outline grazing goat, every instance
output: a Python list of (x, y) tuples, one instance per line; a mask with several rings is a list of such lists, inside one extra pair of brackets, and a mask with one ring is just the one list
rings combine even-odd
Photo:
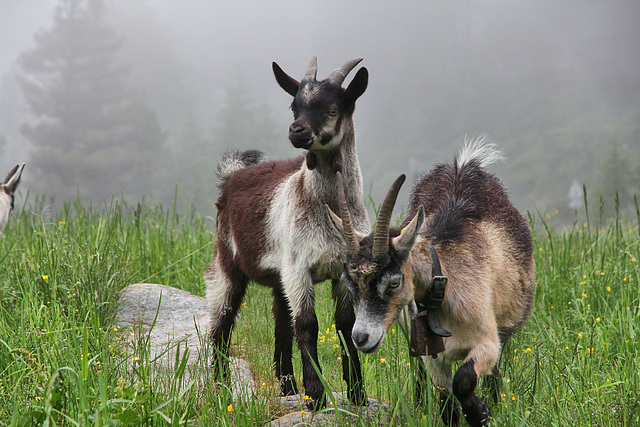
[[(343, 205), (340, 212), (341, 218), (329, 211), (339, 236), (345, 241), (348, 251), (342, 280), (354, 295), (357, 316), (351, 335), (357, 348), (367, 353), (377, 350), (387, 331), (405, 307), (412, 318), (425, 315), (439, 317), (446, 330), (440, 330), (440, 349), (429, 352), (428, 366), (435, 384), (440, 388), (443, 410), (442, 417), (445, 423), (455, 425), (460, 423), (459, 409), (451, 397), (451, 392), (460, 403), (467, 422), (473, 426), (485, 424), (490, 415), (489, 407), (474, 393), (478, 379), (487, 374), (496, 399), (499, 374), (497, 363), (501, 349), (509, 337), (523, 325), (531, 310), (535, 285), (531, 234), (525, 220), (510, 202), (506, 191), (498, 178), (482, 169), (502, 156), (495, 146), (480, 139), (465, 145), (457, 159), (451, 164), (440, 165), (417, 180), (411, 192), (408, 215), (400, 230), (389, 228), (390, 218), (404, 175), (394, 183), (381, 207), (375, 233), (365, 237), (352, 229), (348, 207)], [(435, 312), (425, 313), (420, 305), (432, 295), (435, 279), (443, 283), (444, 298)], [(419, 336), (429, 345), (438, 328), (423, 328), (432, 336)], [(452, 361), (463, 360), (452, 378)]]
[(24, 163), (21, 165), (16, 165), (5, 178), (4, 183), (0, 184), (0, 237), (2, 232), (8, 221), (11, 210), (12, 211), (14, 204), (14, 195), (20, 180), (23, 169), (25, 165)]
[(360, 68), (346, 90), (341, 87), (347, 75), (362, 59), (354, 60), (333, 71), (326, 80), (316, 81), (317, 65), (315, 56), (300, 83), (286, 74), (273, 62), (273, 71), (280, 86), (294, 98), (291, 107), (295, 118), (289, 129), (289, 138), (294, 147), (308, 150), (307, 155), (288, 160), (264, 161), (260, 152), (252, 151), (226, 153), (217, 169), (221, 194), (217, 202), (217, 240), (212, 263), (205, 272), (206, 292), (212, 318), (211, 338), (217, 365), (227, 372), (225, 359), (235, 318), (244, 296), (249, 280), (272, 288), (275, 329), (274, 369), (283, 395), (298, 394), (292, 366), (292, 344), (294, 334), (301, 352), (305, 393), (311, 398), (310, 406), (321, 407), (326, 402), (323, 396), (324, 389), (313, 364), (319, 367), (317, 353), (318, 323), (314, 308), (314, 284), (329, 279), (333, 281), (332, 294), (336, 304), (335, 323), (347, 346), (343, 351), (343, 373), (352, 402), (361, 403), (364, 399), (358, 353), (351, 339), (351, 329), (355, 315), (350, 295), (338, 280), (342, 270), (346, 249), (338, 239), (327, 215), (325, 205), (338, 209), (336, 171), (342, 171), (347, 188), (347, 202), (354, 218), (354, 226), (359, 232), (368, 233), (370, 228), (362, 196), (362, 179), (356, 153), (353, 115), (356, 101), (365, 91), (368, 81), (367, 68)]

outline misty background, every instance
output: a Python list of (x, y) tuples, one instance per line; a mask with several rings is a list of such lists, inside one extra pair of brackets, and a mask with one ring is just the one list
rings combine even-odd
[[(439, 163), (451, 160), (466, 138), (486, 134), (506, 152), (507, 161), (492, 168), (508, 188), (517, 208), (555, 216), (560, 223), (570, 223), (581, 208), (583, 184), (593, 207), (603, 198), (605, 215), (613, 215), (616, 192), (621, 208), (632, 208), (634, 194), (640, 194), (640, 1), (402, 1), (394, 2), (273, 0), (269, 1), (139, 0), (5, 0), (0, 3), (0, 170), (3, 177), (14, 164), (27, 162), (20, 193), (43, 196), (55, 205), (79, 197), (95, 205), (114, 196), (135, 204), (141, 199), (170, 205), (177, 190), (179, 208), (191, 204), (203, 215), (215, 216), (215, 167), (223, 150), (260, 148), (271, 158), (286, 158), (303, 154), (289, 143), (286, 132), (291, 121), (290, 98), (276, 83), (270, 67), (273, 60), (294, 78), (301, 79), (312, 56), (318, 55), (319, 80), (350, 59), (361, 57), (370, 74), (369, 88), (357, 103), (354, 117), (358, 153), (366, 190), (378, 204), (395, 176), (405, 172), (410, 180)], [(405, 206), (410, 185), (400, 195)]]

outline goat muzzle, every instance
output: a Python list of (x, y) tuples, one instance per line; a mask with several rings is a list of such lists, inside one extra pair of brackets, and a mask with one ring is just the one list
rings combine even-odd
[(308, 126), (306, 126), (297, 122), (295, 122), (290, 125), (289, 130), (289, 138), (293, 146), (297, 148), (308, 149), (312, 146), (313, 142), (313, 134)]

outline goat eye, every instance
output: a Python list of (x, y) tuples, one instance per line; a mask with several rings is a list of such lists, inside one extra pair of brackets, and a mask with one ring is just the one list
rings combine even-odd
[(400, 283), (400, 281), (398, 280), (394, 280), (389, 283), (388, 287), (394, 289), (399, 287)]
[(338, 110), (336, 109), (330, 109), (328, 113), (331, 116), (336, 116), (338, 114)]

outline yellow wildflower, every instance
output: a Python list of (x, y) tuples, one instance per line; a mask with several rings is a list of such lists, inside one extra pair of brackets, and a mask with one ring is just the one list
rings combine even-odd
[(230, 404), (227, 406), (227, 410), (230, 412), (233, 412), (234, 410), (234, 408), (232, 404)]

